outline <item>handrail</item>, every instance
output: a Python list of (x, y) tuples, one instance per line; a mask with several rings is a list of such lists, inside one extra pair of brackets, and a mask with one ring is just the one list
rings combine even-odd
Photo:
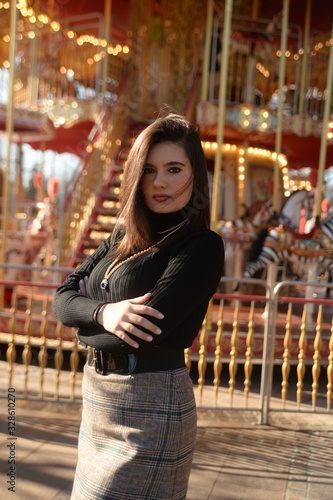
[(124, 136), (127, 126), (128, 116), (125, 108), (126, 86), (129, 79), (129, 70), (124, 76), (117, 97), (110, 107), (103, 111), (93, 133), (93, 142), (91, 142), (91, 152), (86, 156), (84, 165), (76, 181), (75, 186), (66, 202), (62, 224), (61, 245), (60, 263), (67, 265), (71, 262), (80, 241), (94, 212), (100, 191), (116, 160), (116, 155)]
[(0, 280), (0, 285), (9, 286), (26, 286), (30, 288), (36, 287), (37, 288), (50, 288), (55, 289), (59, 287), (59, 284), (51, 283), (37, 282), (14, 280)]
[(106, 114), (109, 106), (105, 104), (102, 109), (89, 134), (86, 142), (86, 146), (83, 160), (81, 169), (76, 178), (74, 182), (71, 190), (68, 194), (64, 203), (64, 210), (65, 212), (75, 191), (82, 176), (89, 159), (92, 153), (92, 151), (88, 153), (87, 148), (93, 141), (97, 134), (99, 125), (102, 121), (102, 117)]
[(77, 187), (80, 180), (83, 176), (88, 164), (88, 162), (93, 152), (87, 152), (87, 147), (92, 144), (94, 140), (99, 132), (99, 129), (103, 121), (108, 121), (120, 98), (128, 80), (130, 72), (127, 72), (124, 76), (118, 92), (117, 98), (113, 101), (111, 105), (105, 104), (104, 105), (97, 119), (94, 124), (90, 133), (88, 137), (81, 170), (78, 175), (74, 182), (72, 190), (68, 194), (64, 204), (64, 210), (65, 212), (73, 195)]
[(0, 263), (0, 268), (14, 269), (18, 269), (36, 271), (42, 271), (63, 272), (71, 272), (76, 268), (72, 267), (64, 267), (46, 266), (42, 266), (25, 264), (21, 264), (9, 263), (11, 264), (4, 263)]

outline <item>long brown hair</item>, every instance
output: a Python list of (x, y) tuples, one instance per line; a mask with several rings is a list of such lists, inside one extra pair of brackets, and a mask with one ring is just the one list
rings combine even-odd
[(121, 187), (121, 206), (117, 226), (114, 232), (116, 238), (121, 225), (125, 228), (125, 234), (115, 252), (127, 256), (142, 250), (154, 244), (149, 217), (149, 211), (144, 201), (140, 186), (146, 160), (153, 146), (163, 142), (175, 142), (183, 147), (190, 161), (193, 172), (193, 190), (190, 202), (183, 210), (183, 216), (187, 221), (187, 230), (192, 230), (198, 228), (209, 228), (210, 220), (210, 214), (209, 191), (207, 174), (206, 161), (197, 129), (182, 117), (173, 113), (163, 118), (159, 118), (142, 131), (135, 141), (131, 149), (125, 167)]

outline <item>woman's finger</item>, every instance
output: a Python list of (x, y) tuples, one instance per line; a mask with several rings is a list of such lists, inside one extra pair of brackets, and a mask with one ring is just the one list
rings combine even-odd
[(118, 330), (113, 334), (115, 335), (120, 339), (129, 345), (135, 348), (139, 348), (139, 344), (125, 333), (123, 330)]
[(79, 285), (79, 294), (85, 297), (88, 297), (88, 278), (87, 276), (82, 280), (80, 280)]
[(84, 282), (83, 280), (80, 280), (79, 285), (79, 291), (80, 295), (81, 295), (85, 297), (87, 296), (85, 283)]
[(142, 296), (136, 297), (132, 299), (129, 300), (130, 303), (136, 304), (140, 304), (145, 302), (151, 297), (151, 293), (149, 292)]
[[(129, 314), (127, 320), (128, 318), (129, 323), (137, 328), (140, 332), (144, 329), (149, 331), (157, 335), (161, 334), (161, 330), (158, 326), (151, 322), (147, 319), (140, 315), (134, 314)], [(129, 332), (132, 333), (132, 331)]]
[(152, 335), (149, 333), (145, 332), (139, 328), (134, 324), (131, 322), (127, 323), (125, 323), (122, 325), (125, 331), (126, 332), (130, 334), (147, 342), (151, 342), (153, 339)]
[(159, 311), (149, 306), (141, 305), (133, 305), (133, 312), (135, 312), (135, 314), (146, 315), (154, 317), (158, 319), (163, 319), (164, 317), (164, 315)]

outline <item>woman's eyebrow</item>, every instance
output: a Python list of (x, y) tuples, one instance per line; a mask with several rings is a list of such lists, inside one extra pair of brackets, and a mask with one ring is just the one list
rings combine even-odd
[[(179, 165), (185, 166), (187, 164), (178, 160), (173, 160), (169, 162), (168, 162), (163, 165), (164, 166)], [(145, 162), (144, 166), (154, 167), (155, 165), (148, 162)]]
[(185, 166), (185, 163), (178, 160), (173, 160), (175, 161), (171, 161), (165, 164), (167, 166), (174, 165), (176, 164)]

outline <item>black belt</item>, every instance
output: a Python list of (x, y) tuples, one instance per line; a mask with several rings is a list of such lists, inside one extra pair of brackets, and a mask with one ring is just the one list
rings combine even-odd
[(126, 353), (115, 354), (97, 349), (91, 349), (88, 358), (88, 365), (93, 366), (98, 374), (107, 375), (112, 373), (119, 374), (124, 374), (141, 373), (163, 371), (173, 370), (185, 367), (184, 350), (182, 349), (154, 348), (146, 352), (125, 354)]

